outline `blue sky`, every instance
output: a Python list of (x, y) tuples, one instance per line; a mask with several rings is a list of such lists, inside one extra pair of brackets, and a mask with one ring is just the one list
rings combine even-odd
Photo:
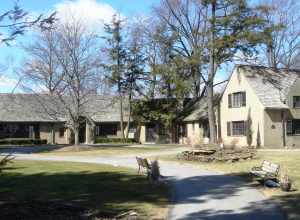
[[(141, 16), (143, 17), (149, 15), (152, 11), (153, 6), (158, 4), (161, 0), (19, 0), (19, 5), (31, 14), (36, 16), (40, 14), (46, 14), (57, 10), (61, 20), (64, 19), (63, 15), (67, 14), (71, 11), (79, 17), (82, 17), (86, 19), (85, 23), (94, 27), (100, 27), (99, 22), (102, 24), (111, 21), (112, 15), (118, 13), (129, 19), (136, 16)], [(0, 45), (1, 50), (0, 57), (0, 92), (11, 92), (19, 80), (18, 74), (18, 69), (22, 64), (26, 55), (20, 46), (32, 41), (32, 37), (28, 31), (24, 37), (19, 37), (14, 45), (8, 47), (4, 45)], [(0, 9), (1, 14), (12, 8), (14, 4), (14, 0), (1, 0)], [(227, 70), (221, 70), (221, 74), (218, 74), (216, 81), (223, 81), (230, 72), (230, 68)], [(16, 92), (20, 92), (22, 91), (17, 89)]]
[[(121, 14), (130, 19), (132, 17), (136, 15), (146, 16), (151, 13), (153, 4), (158, 4), (159, 0), (71, 0), (73, 1), (65, 0), (19, 0), (19, 5), (31, 14), (36, 15), (43, 13), (47, 13), (58, 10), (60, 13), (64, 13), (70, 5), (80, 16), (85, 16), (89, 17), (88, 22), (94, 22), (94, 20), (100, 20), (102, 19), (107, 22), (111, 15), (116, 12)], [(24, 59), (25, 55), (23, 51), (20, 47), (21, 44), (25, 44), (32, 39), (29, 32), (25, 37), (19, 37), (16, 43), (9, 47), (1, 44), (0, 63), (0, 86), (0, 92), (10, 92), (18, 80), (18, 78), (15, 72)], [(13, 7), (15, 1), (11, 0), (1, 0), (0, 9), (1, 14)]]

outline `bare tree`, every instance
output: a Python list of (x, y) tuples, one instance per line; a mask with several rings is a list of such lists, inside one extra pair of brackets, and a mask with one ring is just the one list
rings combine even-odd
[(59, 44), (59, 49), (55, 52), (63, 73), (63, 89), (55, 90), (55, 96), (61, 101), (67, 120), (66, 125), (74, 132), (75, 138), (75, 145), (79, 145), (79, 130), (81, 124), (91, 117), (89, 109), (86, 107), (92, 102), (91, 97), (97, 93), (97, 88), (99, 85), (98, 69), (100, 61), (99, 58), (99, 50), (97, 50), (96, 35), (88, 32), (84, 27), (84, 25), (78, 20), (74, 19), (60, 26), (58, 30)]
[(191, 0), (162, 0), (160, 6), (155, 9), (156, 13), (162, 22), (166, 24), (166, 29), (176, 35), (176, 41), (173, 50), (182, 57), (181, 61), (185, 63), (187, 69), (186, 73), (187, 77), (191, 78), (193, 90), (192, 91), (193, 97), (199, 97), (201, 92), (201, 75), (203, 75), (203, 68), (207, 60), (205, 53), (207, 42), (206, 32), (208, 20), (206, 19), (207, 9), (201, 6), (197, 1)]
[[(55, 91), (59, 90), (64, 78), (64, 75), (60, 64), (58, 59), (56, 55), (59, 48), (59, 41), (58, 34), (56, 30), (53, 29), (40, 32), (39, 33), (34, 41), (35, 42), (23, 47), (27, 54), (27, 58), (24, 63), (21, 71), (23, 79), (23, 83), (22, 84), (24, 89), (34, 90), (33, 92), (39, 92), (43, 91), (50, 94), (54, 94)], [(35, 85), (34, 87), (31, 85)]]
[(300, 8), (300, 3), (296, 0), (262, 0), (261, 2), (264, 6), (262, 12), (262, 16), (266, 19), (268, 27), (265, 32), (266, 37), (266, 41), (265, 45), (262, 49), (263, 51), (261, 59), (261, 63), (269, 66), (275, 68), (283, 67), (288, 68), (295, 66), (296, 57), (297, 57), (300, 51), (300, 16), (299, 12)]
[[(79, 145), (79, 131), (81, 124), (91, 119), (93, 112), (87, 107), (91, 104), (91, 100), (97, 92), (100, 77), (99, 74), (99, 51), (95, 45), (97, 45), (97, 39), (96, 35), (87, 31), (84, 26), (79, 20), (74, 18), (66, 23), (57, 25), (57, 28), (46, 32), (41, 32), (36, 41), (25, 48), (29, 56), (25, 63), (23, 73), (24, 78), (28, 81), (31, 91), (38, 95), (40, 104), (44, 106), (44, 110), (54, 119), (59, 120), (64, 120), (67, 127), (74, 133), (75, 139), (75, 145)], [(43, 92), (42, 96), (39, 92)], [(43, 91), (38, 89), (43, 88)]]

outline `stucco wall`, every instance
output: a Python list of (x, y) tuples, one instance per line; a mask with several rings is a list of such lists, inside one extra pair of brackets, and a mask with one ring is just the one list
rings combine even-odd
[(288, 105), (290, 109), (289, 110), (290, 118), (300, 119), (300, 109), (298, 108), (293, 108), (293, 96), (300, 96), (300, 80), (299, 78), (291, 88), (288, 95), (287, 102)]
[[(45, 139), (49, 142), (47, 143), (51, 143), (52, 128), (52, 124), (50, 123), (41, 123), (40, 126), (40, 139)], [(68, 144), (69, 141), (68, 140), (69, 138), (68, 137), (70, 134), (70, 132), (65, 131), (64, 136), (65, 137), (60, 137), (59, 134), (59, 130), (62, 125), (60, 124), (54, 124), (53, 127), (55, 135), (55, 139), (54, 139), (56, 144)]]
[[(290, 108), (288, 113), (287, 115), (287, 119), (300, 119), (300, 109), (298, 108), (293, 108), (293, 96), (300, 96), (300, 79), (298, 79), (291, 89), (290, 89), (287, 100), (287, 104), (288, 104)], [(286, 136), (286, 145), (289, 147), (300, 147), (300, 136), (298, 135), (294, 135), (292, 136)]]
[[(252, 135), (252, 145), (257, 146), (257, 135), (259, 129), (261, 144), (264, 145), (264, 110), (263, 106), (256, 95), (252, 88), (248, 83), (243, 73), (239, 70), (235, 69), (233, 73), (223, 94), (220, 104), (220, 113), (221, 135), (223, 143), (226, 145), (247, 146), (247, 136), (227, 136), (227, 122), (232, 121), (247, 121), (249, 115), (252, 121), (252, 127), (251, 125)], [(228, 94), (236, 92), (241, 92), (246, 91), (246, 106), (238, 108), (228, 108)]]
[(140, 129), (139, 136), (139, 141), (142, 145), (143, 144), (146, 142), (146, 126), (144, 125), (142, 125)]
[[(182, 144), (195, 145), (199, 144), (203, 144), (204, 143), (204, 139), (203, 135), (204, 131), (203, 125), (196, 122), (188, 122), (190, 123), (186, 123), (187, 135), (186, 137), (182, 137), (179, 139), (179, 143)], [(208, 137), (207, 140), (208, 142)]]
[(264, 131), (265, 137), (264, 146), (266, 147), (270, 147), (275, 148), (279, 147), (279, 148), (283, 146), (283, 134), (282, 115), (281, 110), (266, 110), (264, 114)]

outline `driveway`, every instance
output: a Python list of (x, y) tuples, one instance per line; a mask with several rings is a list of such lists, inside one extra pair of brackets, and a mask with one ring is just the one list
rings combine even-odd
[[(190, 165), (186, 165), (173, 162), (168, 162), (162, 161), (160, 164), (162, 175), (172, 183), (172, 187), (173, 197), (169, 212), (169, 219), (180, 220), (186, 219), (209, 220), (284, 220), (285, 218), (278, 207), (263, 196), (260, 192), (243, 181), (240, 178), (209, 171), (200, 170)], [(52, 156), (31, 154), (21, 153), (15, 154), (17, 159), (28, 160), (68, 161), (73, 162), (80, 162), (106, 164), (117, 166), (121, 166), (133, 168), (137, 168), (136, 162), (134, 157), (129, 155), (127, 156), (99, 157), (89, 158), (80, 156)], [(138, 155), (142, 157), (147, 155)]]

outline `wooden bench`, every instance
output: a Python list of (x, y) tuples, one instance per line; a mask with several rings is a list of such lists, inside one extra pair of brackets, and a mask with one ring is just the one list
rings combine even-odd
[(151, 173), (151, 166), (146, 158), (144, 158), (136, 157), (137, 162), (138, 166), (138, 173), (140, 173), (141, 169), (144, 169), (147, 173), (147, 175), (150, 171)]
[(10, 154), (9, 154), (5, 156), (1, 159), (0, 160), (0, 172), (2, 172), (2, 169), (9, 163), (13, 163), (13, 160), (16, 158)]
[(253, 167), (249, 173), (257, 177), (261, 178), (265, 181), (269, 179), (273, 180), (277, 179), (279, 172), (280, 166), (277, 164), (267, 161), (263, 161), (261, 166), (259, 167)]

